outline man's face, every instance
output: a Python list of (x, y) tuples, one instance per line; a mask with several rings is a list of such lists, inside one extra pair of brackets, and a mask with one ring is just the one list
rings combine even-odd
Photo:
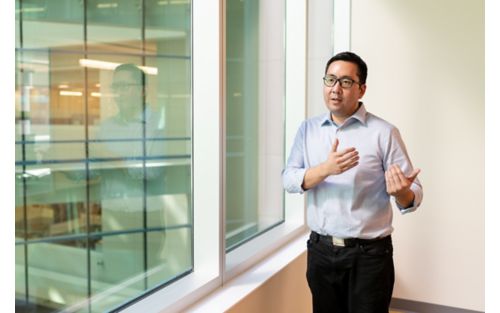
[(357, 110), (359, 101), (363, 96), (366, 89), (366, 85), (361, 85), (355, 82), (359, 82), (359, 78), (357, 74), (357, 65), (354, 63), (343, 61), (335, 61), (330, 64), (325, 75), (325, 76), (332, 77), (339, 79), (347, 78), (353, 80), (354, 82), (350, 88), (342, 88), (340, 82), (341, 81), (336, 81), (334, 85), (331, 87), (324, 85), (324, 100), (327, 107), (331, 114), (334, 121), (342, 123), (345, 119), (352, 115)]
[(120, 109), (121, 113), (130, 114), (134, 111), (140, 110), (142, 106), (142, 94), (143, 92), (141, 82), (134, 78), (131, 72), (127, 71), (118, 71), (114, 76), (112, 85), (115, 96), (115, 100)]

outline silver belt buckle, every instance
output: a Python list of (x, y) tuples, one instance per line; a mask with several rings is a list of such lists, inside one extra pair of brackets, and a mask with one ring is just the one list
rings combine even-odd
[(345, 247), (345, 243), (344, 239), (335, 237), (332, 237), (332, 242), (334, 246), (338, 246)]

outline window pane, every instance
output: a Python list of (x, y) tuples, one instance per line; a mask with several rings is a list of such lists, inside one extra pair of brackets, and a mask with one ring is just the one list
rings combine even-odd
[(87, 0), (87, 42), (89, 50), (108, 51), (114, 53), (118, 52), (127, 53), (140, 53), (142, 48), (142, 38), (141, 34), (142, 22), (142, 1), (127, 0), (123, 1), (95, 0)]
[(170, 228), (148, 233), (147, 247), (148, 255), (148, 268), (150, 268), (149, 275), (147, 281), (147, 287), (150, 288), (154, 287), (166, 280), (173, 279), (191, 270), (192, 251), (186, 247), (191, 246), (192, 236), (191, 230), (187, 227), (180, 228)]
[(48, 1), (16, 1), (16, 138), (16, 197), (15, 201), (16, 237), (16, 310), (103, 312), (119, 307), (159, 285), (165, 284), (193, 270), (191, 164), (191, 41), (190, 2), (159, 7), (161, 1)]
[(256, 1), (243, 1), (231, 0), (227, 2), (226, 51), (227, 80), (226, 149), (226, 246), (229, 250), (250, 238), (276, 225), (284, 220), (283, 205), (280, 175), (283, 161), (284, 113), (284, 32), (283, 28), (284, 14), (284, 3), (280, 1), (271, 3)]
[(144, 0), (145, 4), (146, 24), (145, 34), (146, 44), (146, 50), (156, 51), (158, 54), (171, 56), (168, 60), (182, 59), (189, 60), (190, 53), (191, 27), (190, 23), (191, 5), (191, 0), (177, 0), (173, 1), (161, 0)]
[(83, 1), (79, 0), (22, 0), (19, 5), (22, 16), (21, 44), (23, 48), (45, 49), (49, 47), (53, 49), (76, 50), (82, 50), (84, 43), (84, 30), (83, 26), (84, 12)]
[[(145, 280), (146, 274), (144, 251), (144, 241), (146, 233), (132, 226), (135, 224), (134, 218), (140, 220), (139, 213), (129, 212), (123, 214), (119, 222), (124, 223), (129, 222), (132, 229), (130, 233), (103, 236), (99, 238), (95, 247), (94, 253), (91, 253), (91, 264), (95, 265), (91, 274), (93, 295), (91, 304), (92, 312), (103, 312), (108, 308), (116, 306), (136, 296), (146, 290)], [(117, 216), (103, 216), (103, 219), (111, 219)], [(103, 226), (107, 230), (109, 226)]]
[(16, 300), (24, 298), (26, 293), (26, 289), (25, 260), (26, 262), (25, 253), (25, 245), (22, 244), (22, 241), (18, 240), (18, 212), (16, 209), (16, 234), (15, 257), (15, 292)]
[(15, 45), (16, 49), (19, 48), (20, 48), (20, 19), (21, 21), (20, 16), (21, 12), (20, 3), (21, 0), (16, 0), (15, 3)]
[(87, 294), (87, 251), (86, 247), (87, 243), (85, 239), (76, 239), (72, 240), (52, 241), (33, 243), (27, 245), (27, 263), (28, 267), (27, 274), (29, 301), (29, 306), (36, 312), (43, 310), (50, 312), (56, 312), (68, 307), (77, 306), (85, 301)]

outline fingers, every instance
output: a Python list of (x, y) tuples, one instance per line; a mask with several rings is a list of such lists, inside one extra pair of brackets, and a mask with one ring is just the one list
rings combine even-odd
[(420, 172), (420, 169), (413, 170), (410, 176), (406, 177), (400, 167), (396, 164), (390, 166), (388, 170), (385, 173), (387, 193), (391, 194), (395, 194), (405, 190), (409, 188), (417, 176)]
[[(391, 165), (387, 171), (385, 173), (386, 185), (387, 193), (394, 196), (403, 190), (404, 188), (403, 186), (404, 182), (398, 172), (399, 167), (397, 167), (393, 165)], [(404, 176), (403, 177), (405, 180)]]
[(353, 148), (350, 148), (345, 150), (341, 153), (339, 153), (339, 156), (338, 161), (340, 165), (342, 164), (346, 164), (351, 163), (357, 161), (359, 161), (359, 152), (357, 151)]
[(342, 172), (346, 171), (351, 168), (359, 164), (359, 152), (354, 149), (356, 148), (348, 148), (337, 154), (337, 158), (338, 156), (337, 162), (339, 167)]
[(395, 188), (394, 186), (395, 184), (391, 175), (390, 174), (390, 170), (387, 170), (385, 173), (385, 177), (387, 193), (389, 194), (393, 194), (395, 192)]
[(329, 172), (336, 175), (346, 171), (354, 167), (359, 164), (359, 154), (354, 147), (350, 147), (342, 150), (341, 152), (337, 152), (339, 144), (338, 138), (335, 138), (333, 142), (331, 152), (328, 158), (330, 164), (330, 168)]
[(407, 187), (408, 183), (406, 178), (401, 170), (399, 166), (395, 165), (390, 168), (390, 175), (394, 184), (394, 186), (398, 191), (403, 189)]
[(389, 168), (394, 170), (393, 173), (398, 175), (399, 179), (402, 181), (409, 180), (407, 181), (413, 182), (421, 170), (419, 169), (414, 169), (411, 174), (407, 177), (406, 177), (401, 169), (398, 164), (394, 164), (390, 166), (391, 167)]
[(343, 171), (346, 171), (358, 165), (359, 163), (359, 157), (356, 158), (343, 165), (342, 168)]
[(414, 169), (413, 171), (408, 178), (408, 181), (409, 179), (412, 183), (414, 181), (417, 176), (420, 172), (422, 170), (418, 169)]

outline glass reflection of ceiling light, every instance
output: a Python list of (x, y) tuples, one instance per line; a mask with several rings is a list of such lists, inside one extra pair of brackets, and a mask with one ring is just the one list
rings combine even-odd
[[(79, 62), (80, 66), (84, 67), (100, 69), (109, 70), (114, 70), (117, 66), (121, 65), (121, 63), (117, 63), (105, 61), (96, 60), (88, 59), (80, 59)], [(153, 75), (157, 75), (158, 73), (158, 68), (154, 67), (142, 66), (137, 66), (141, 69), (147, 74)]]
[(118, 3), (100, 3), (96, 5), (98, 9), (102, 9), (117, 8), (118, 7)]
[(65, 302), (65, 300), (62, 295), (57, 289), (53, 288), (49, 288), (48, 294), (51, 301), (55, 303), (64, 304)]
[(19, 12), (26, 13), (31, 13), (44, 12), (46, 9), (43, 7), (34, 7), (30, 8), (24, 8), (20, 10), (16, 10), (16, 13), (21, 13)]
[(35, 64), (39, 64), (48, 65), (49, 63), (49, 61), (47, 60), (34, 59), (30, 59), (30, 60), (25, 61), (26, 63)]
[(174, 98), (189, 98), (190, 95), (188, 94), (173, 94), (169, 97)]
[(63, 90), (59, 92), (59, 95), (64, 96), (82, 96), (82, 92), (76, 91), (67, 91)]
[(95, 86), (96, 88), (100, 88), (101, 86), (101, 84), (100, 83), (96, 83)]
[(103, 92), (92, 92), (89, 94), (93, 97), (100, 98), (115, 98), (116, 96), (115, 94), (107, 92), (101, 93)]
[(50, 141), (50, 135), (35, 135), (34, 138), (34, 140), (38, 142), (41, 141)]
[(190, 2), (187, 0), (170, 0), (170, 4), (174, 4), (179, 5), (183, 4), (187, 4)]
[(25, 177), (33, 176), (40, 177), (46, 176), (51, 174), (51, 169), (49, 168), (38, 168), (40, 169), (36, 169), (26, 170), (26, 174)]
[(66, 84), (61, 84), (57, 87), (60, 89), (65, 89), (70, 87)]
[[(160, 167), (165, 166), (166, 163), (164, 162), (148, 162), (144, 165), (147, 167)], [(142, 168), (143, 166), (142, 162), (139, 162), (135, 164), (129, 164), (128, 167), (135, 168)]]
[(169, 1), (165, 0), (161, 0), (156, 2), (158, 3), (156, 4), (161, 5), (169, 5), (167, 4), (175, 5), (188, 4), (189, 2), (189, 0), (171, 0)]

